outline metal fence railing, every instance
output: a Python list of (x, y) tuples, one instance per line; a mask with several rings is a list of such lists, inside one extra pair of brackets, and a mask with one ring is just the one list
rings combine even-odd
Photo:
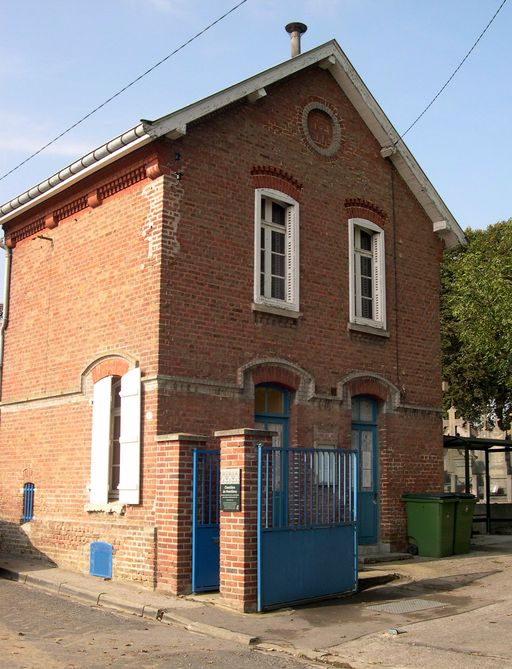
[(356, 523), (357, 495), (357, 455), (355, 451), (346, 449), (320, 448), (279, 448), (260, 445), (258, 457), (258, 511), (261, 530), (296, 529), (305, 529), (352, 524)]
[(205, 450), (195, 449), (193, 457), (193, 466), (194, 470), (193, 481), (193, 522), (194, 526), (208, 526), (218, 524), (219, 520), (220, 480), (220, 452), (217, 450)]

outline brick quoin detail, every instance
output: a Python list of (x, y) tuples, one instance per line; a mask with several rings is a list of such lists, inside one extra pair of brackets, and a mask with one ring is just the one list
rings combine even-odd
[(268, 166), (254, 166), (251, 172), (255, 188), (269, 188), (277, 190), (286, 194), (298, 201), (300, 197), (303, 185), (293, 177), (279, 168)]
[(108, 376), (123, 376), (129, 369), (129, 365), (126, 360), (119, 358), (115, 358), (113, 359), (105, 360), (92, 369), (92, 378), (94, 383)]
[(358, 198), (346, 199), (344, 204), (348, 218), (360, 218), (371, 221), (380, 227), (384, 227), (387, 220), (387, 215), (381, 208), (368, 201)]
[(300, 378), (292, 372), (283, 368), (275, 366), (262, 366), (252, 371), (252, 377), (254, 385), (265, 383), (276, 383), (294, 391), (298, 390), (300, 383)]

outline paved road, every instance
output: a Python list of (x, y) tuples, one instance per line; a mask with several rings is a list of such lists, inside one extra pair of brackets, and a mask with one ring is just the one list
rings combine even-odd
[(309, 669), (314, 666), (309, 662), (270, 653), (266, 653), (229, 641), (209, 638), (160, 623), (114, 613), (103, 609), (78, 603), (70, 599), (47, 593), (36, 588), (0, 579), (0, 666), (12, 669), (107, 669), (161, 669), (207, 669), (211, 668), (236, 669)]

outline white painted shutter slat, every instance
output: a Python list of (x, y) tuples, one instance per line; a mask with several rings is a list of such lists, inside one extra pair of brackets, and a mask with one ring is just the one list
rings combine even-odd
[(372, 237), (373, 271), (373, 289), (374, 309), (373, 320), (380, 322), (381, 320), (381, 312), (382, 308), (381, 301), (381, 271), (380, 264), (381, 266), (380, 249), (380, 234), (373, 234)]
[(121, 380), (121, 421), (120, 444), (120, 468), (119, 501), (126, 504), (138, 504), (140, 496), (140, 436), (141, 414), (141, 377), (140, 368), (134, 368), (125, 374)]
[(286, 214), (286, 284), (287, 288), (286, 301), (298, 309), (300, 304), (299, 295), (299, 245), (298, 241), (299, 237), (298, 225), (299, 217), (299, 205), (287, 207)]
[(93, 401), (92, 440), (91, 458), (90, 503), (95, 504), (108, 504), (110, 454), (111, 412), (111, 399), (112, 377), (108, 376), (94, 384)]

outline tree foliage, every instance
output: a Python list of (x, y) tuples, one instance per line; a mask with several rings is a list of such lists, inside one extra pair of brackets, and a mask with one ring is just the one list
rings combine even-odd
[(453, 405), (464, 418), (476, 425), (481, 424), (482, 417), (491, 425), (497, 422), (502, 429), (510, 429), (512, 406), (512, 219), (489, 226), (486, 230), (466, 230), (468, 243), (465, 247), (446, 253), (442, 269), (442, 305), (441, 309), (443, 360), (443, 377), (449, 383), (445, 398), (447, 407)]

